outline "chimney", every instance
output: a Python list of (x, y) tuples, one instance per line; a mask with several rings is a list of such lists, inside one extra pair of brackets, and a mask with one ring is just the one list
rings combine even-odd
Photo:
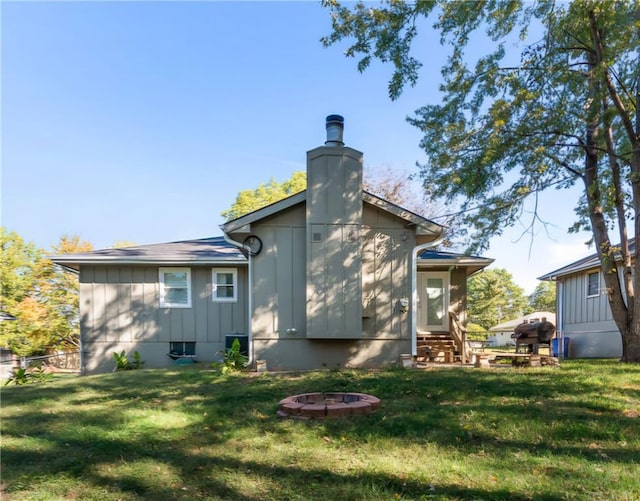
[(329, 115), (326, 119), (327, 140), (324, 145), (307, 152), (306, 231), (307, 268), (306, 273), (307, 324), (306, 331), (307, 338), (326, 339), (359, 339), (362, 335), (362, 272), (361, 255), (362, 197), (361, 191), (363, 153), (343, 145), (344, 118), (339, 115)]
[(344, 146), (343, 138), (344, 122), (344, 118), (340, 115), (334, 114), (326, 117), (326, 122), (327, 140), (325, 143), (326, 146)]

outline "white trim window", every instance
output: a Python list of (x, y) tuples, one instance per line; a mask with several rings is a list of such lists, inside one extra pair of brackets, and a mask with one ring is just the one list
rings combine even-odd
[(215, 302), (237, 302), (237, 270), (234, 268), (212, 268), (212, 300)]
[(160, 299), (159, 303), (160, 307), (171, 308), (190, 308), (192, 304), (191, 301), (191, 272), (190, 268), (175, 267), (177, 268), (159, 268)]
[(592, 297), (596, 297), (599, 295), (600, 287), (600, 273), (597, 271), (593, 272), (589, 272), (587, 275), (587, 298)]

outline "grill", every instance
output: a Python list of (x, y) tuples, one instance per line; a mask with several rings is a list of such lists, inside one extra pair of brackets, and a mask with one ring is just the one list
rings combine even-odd
[(516, 352), (520, 352), (521, 347), (527, 347), (527, 352), (537, 354), (539, 345), (545, 345), (549, 347), (552, 339), (555, 333), (555, 327), (553, 323), (546, 321), (540, 321), (542, 322), (524, 323), (515, 328), (514, 332), (511, 336), (516, 341)]

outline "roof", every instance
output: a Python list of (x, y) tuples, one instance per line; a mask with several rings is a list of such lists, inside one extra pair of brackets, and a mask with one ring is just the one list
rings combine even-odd
[(452, 266), (461, 267), (465, 267), (468, 276), (472, 275), (494, 262), (494, 259), (477, 256), (473, 256), (456, 253), (427, 249), (418, 256), (418, 265), (439, 266), (448, 267)]
[[(541, 280), (553, 281), (562, 276), (573, 274), (578, 272), (598, 268), (598, 270), (601, 266), (600, 260), (597, 253), (595, 253), (580, 259), (561, 268), (557, 269), (537, 278)], [(635, 239), (631, 239), (629, 242), (630, 251), (632, 255), (635, 251)], [(616, 258), (618, 260), (622, 258), (617, 253)]]
[(528, 322), (534, 319), (539, 319), (546, 318), (546, 320), (554, 324), (556, 321), (556, 317), (555, 313), (543, 311), (538, 311), (517, 318), (500, 324), (489, 328), (489, 331), (494, 332), (508, 332), (512, 331), (517, 327), (523, 323)]
[[(236, 232), (241, 233), (250, 233), (251, 229), (251, 224), (289, 208), (300, 203), (306, 202), (306, 190), (298, 193), (220, 225), (223, 232), (227, 234)], [(417, 234), (436, 236), (440, 235), (444, 231), (444, 227), (367, 191), (362, 189), (362, 198), (363, 202), (376, 206), (406, 221), (410, 224), (416, 227)]]
[(55, 263), (74, 270), (79, 270), (80, 265), (120, 264), (191, 265), (200, 264), (204, 265), (227, 264), (246, 264), (246, 257), (233, 245), (220, 236), (200, 239), (118, 248), (101, 249), (83, 253), (53, 255), (48, 257)]

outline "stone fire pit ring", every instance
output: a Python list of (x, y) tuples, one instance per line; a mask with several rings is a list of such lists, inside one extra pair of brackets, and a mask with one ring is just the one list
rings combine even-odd
[(280, 401), (277, 415), (282, 418), (303, 419), (310, 419), (337, 418), (364, 415), (373, 412), (379, 407), (380, 399), (371, 395), (360, 393), (334, 392), (317, 392), (290, 396)]

